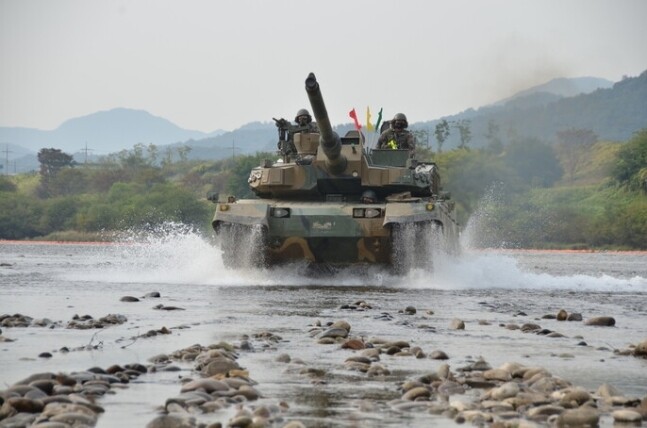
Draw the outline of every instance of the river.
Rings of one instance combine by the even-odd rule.
[[[239,352],[239,363],[249,371],[265,401],[285,401],[289,406],[286,419],[299,419],[309,426],[446,426],[452,422],[437,415],[392,412],[385,403],[399,396],[394,383],[368,379],[361,373],[345,370],[342,364],[350,351],[319,344],[308,333],[317,322],[347,320],[357,336],[411,341],[427,352],[440,349],[449,355],[448,365],[457,368],[481,356],[494,367],[510,361],[544,367],[556,375],[592,391],[607,382],[628,396],[647,397],[647,360],[612,353],[647,339],[647,252],[568,252],[465,249],[460,258],[438,260],[433,273],[416,271],[403,278],[378,271],[322,277],[304,276],[298,268],[239,272],[224,269],[219,250],[201,236],[181,228],[139,235],[117,244],[85,244],[0,242],[0,314],[21,314],[52,321],[48,327],[3,327],[2,335],[15,341],[0,343],[0,390],[36,372],[68,372],[125,363],[146,363],[150,357],[199,343],[205,345],[224,341],[235,345],[266,330],[282,338],[271,347],[250,339],[252,347]],[[192,375],[190,366],[181,366],[182,371],[149,373],[100,401],[107,411],[100,416],[98,427],[144,426],[157,415],[157,408],[180,391],[179,377]],[[399,379],[436,368],[441,363],[430,359],[392,358],[383,361]],[[74,316],[88,314],[97,319],[108,314],[123,314],[128,322],[100,330],[81,330],[64,328]],[[315,384],[301,374],[276,362],[276,356],[285,353],[327,372],[325,384]],[[616,321],[615,327],[590,327],[581,322],[562,322],[541,317],[557,313],[561,309],[587,317],[612,316]],[[564,336],[553,338],[502,328],[505,324],[535,322]],[[150,329],[171,328],[171,334],[133,340]],[[361,311],[343,307],[364,300],[371,308]],[[464,320],[466,330],[453,330],[449,326],[454,318]],[[226,411],[214,417],[225,424],[232,412]],[[171,311],[152,309],[160,304],[184,309]],[[139,296],[140,302],[121,302],[123,296]],[[150,292],[160,292],[160,299],[140,298]],[[402,313],[407,306],[416,308],[415,316]],[[52,358],[38,358],[41,352],[51,352]]]

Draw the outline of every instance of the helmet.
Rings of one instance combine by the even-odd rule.
[[[294,120],[297,124],[301,124],[299,120],[301,116],[305,116],[305,123],[302,124],[305,124],[310,123],[312,120],[310,113],[305,109],[300,109],[297,113]]]
[[[402,113],[399,113],[395,114],[391,122],[393,128],[399,129],[403,129],[408,127],[408,122],[406,116]]]

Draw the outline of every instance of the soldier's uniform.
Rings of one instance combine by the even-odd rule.
[[[378,140],[378,147],[381,149],[400,149],[415,150],[415,139],[412,133],[406,129],[398,130],[390,128],[384,131],[380,136]]]

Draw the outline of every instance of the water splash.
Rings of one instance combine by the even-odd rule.
[[[403,276],[394,275],[382,268],[370,267],[360,271],[353,269],[342,270],[329,277],[308,275],[305,264],[296,263],[271,269],[248,269],[230,270],[224,267],[221,250],[210,237],[206,237],[186,225],[169,223],[158,227],[124,233],[118,242],[103,249],[99,266],[91,264],[83,274],[74,273],[74,280],[131,283],[224,286],[329,286],[419,288],[445,290],[490,289],[512,289],[561,290],[643,292],[647,290],[647,275],[637,275],[632,278],[621,278],[603,273],[596,276],[587,274],[564,275],[533,271],[520,263],[520,255],[510,251],[465,249],[460,256],[448,255],[438,247],[438,239],[431,230],[425,243],[433,254],[433,270],[415,268]]]

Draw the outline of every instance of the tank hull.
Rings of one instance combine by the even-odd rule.
[[[219,203],[212,224],[220,240],[225,263],[231,267],[260,266],[268,267],[293,262],[338,266],[347,266],[361,264],[373,264],[404,268],[410,268],[415,258],[422,258],[423,262],[431,257],[431,248],[420,248],[420,244],[441,248],[446,252],[453,252],[452,248],[458,248],[458,229],[443,202],[432,202],[419,197],[409,201],[376,203],[372,204],[328,202],[311,202],[280,200],[242,200],[231,203]],[[410,256],[411,261],[407,262],[400,256],[410,249],[419,252],[419,256]]]

